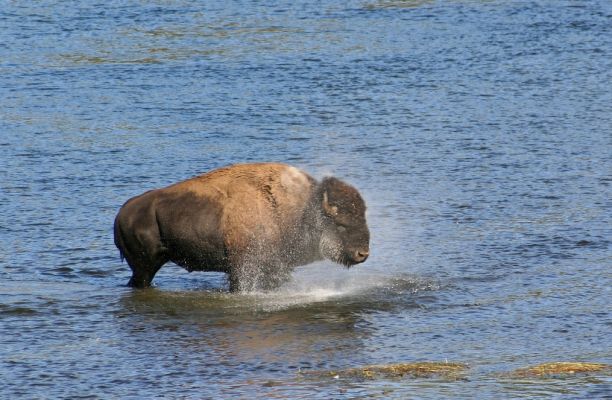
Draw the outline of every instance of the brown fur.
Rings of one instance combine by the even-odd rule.
[[[272,163],[234,165],[216,170],[161,189],[153,190],[131,199],[121,208],[115,220],[115,243],[133,271],[129,285],[139,287],[148,286],[159,268],[167,261],[172,261],[190,270],[217,271],[229,273],[231,290],[250,290],[275,287],[286,280],[291,268],[321,259],[325,256],[347,265],[364,261],[368,253],[369,234],[365,220],[365,205],[358,192],[352,187],[334,178],[329,178],[319,183],[306,173],[288,165]],[[337,224],[342,224],[345,234],[337,233]],[[330,207],[338,210],[333,216],[327,211]]]

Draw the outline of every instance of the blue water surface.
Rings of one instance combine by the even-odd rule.
[[[611,393],[610,374],[517,380],[508,374],[516,368],[552,361],[612,362],[611,274],[612,256],[612,2],[605,0],[421,0],[287,1],[263,2],[162,0],[97,2],[87,1],[1,2],[0,11],[0,397],[5,398],[562,398],[602,398]],[[293,164],[319,178],[332,173],[359,188],[367,203],[372,242],[370,260],[348,271],[327,261],[296,270],[293,281],[273,294],[229,294],[222,274],[192,273],[168,264],[158,273],[153,290],[137,291],[124,287],[131,273],[113,244],[112,225],[116,212],[127,198],[230,163],[274,160]],[[375,364],[446,360],[469,365],[463,378],[316,379],[304,372],[335,370]]]

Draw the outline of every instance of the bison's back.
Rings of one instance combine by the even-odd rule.
[[[245,194],[269,202],[272,206],[280,207],[282,212],[292,210],[294,206],[304,204],[309,198],[313,187],[316,183],[314,179],[304,172],[294,167],[279,163],[256,163],[252,164],[238,164],[218,169],[172,185],[162,190],[169,193],[176,192],[191,192],[197,195],[226,202],[240,202]]]
[[[260,225],[278,224],[282,226],[294,224],[301,216],[309,203],[316,183],[312,177],[294,167],[278,163],[257,163],[255,164],[239,164],[223,168],[201,175],[162,189],[168,196],[189,194],[213,204],[222,210],[222,224],[221,229],[233,229],[235,224]],[[195,213],[198,209],[192,209]]]

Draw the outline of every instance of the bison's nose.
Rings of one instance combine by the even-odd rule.
[[[356,250],[354,254],[354,260],[359,263],[362,262],[363,262],[368,258],[369,254],[369,250]]]

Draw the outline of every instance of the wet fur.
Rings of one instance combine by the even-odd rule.
[[[229,273],[230,290],[256,290],[276,288],[285,281],[294,267],[325,258],[347,265],[351,265],[364,260],[350,260],[356,249],[368,250],[369,234],[365,220],[365,204],[356,189],[335,178],[326,178],[320,183],[304,172],[284,164],[262,163],[233,165],[160,189],[150,191],[126,201],[115,219],[114,230],[115,243],[133,271],[129,286],[148,287],[160,267],[170,260],[190,271],[216,271]],[[335,211],[331,213],[322,206],[324,197],[329,208],[333,207]]]

